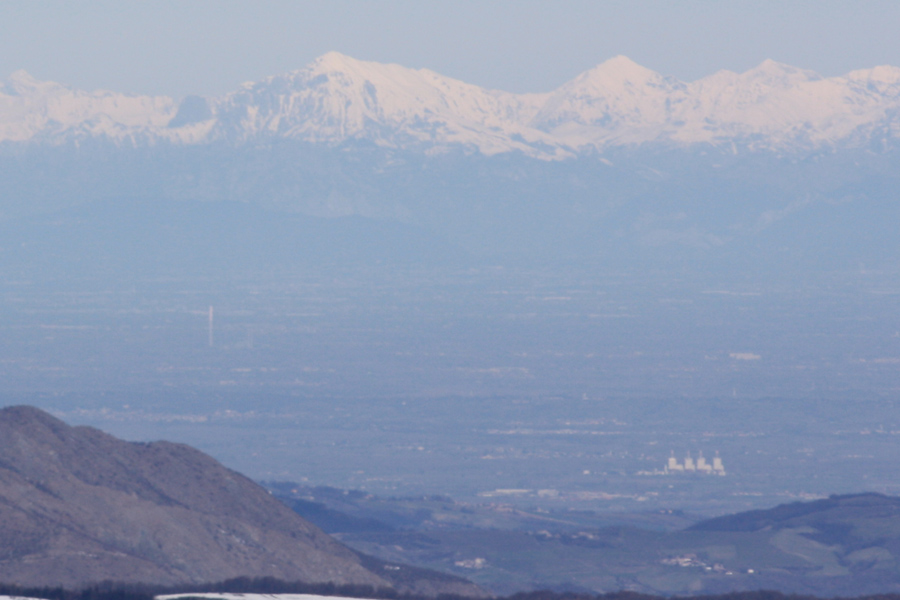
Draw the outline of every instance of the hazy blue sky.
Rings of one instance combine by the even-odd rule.
[[[722,68],[743,71],[769,58],[832,75],[880,64],[900,65],[900,0],[842,1],[614,1],[580,0],[544,2],[530,0],[382,1],[343,0],[311,1],[160,0],[132,2],[9,0],[0,3],[0,79],[21,68],[39,78],[59,81],[80,88],[174,95],[222,93],[245,81],[299,68],[326,51],[336,50],[358,58],[428,68],[478,85],[515,91],[547,91],[608,58],[621,53],[661,73],[691,81]]]

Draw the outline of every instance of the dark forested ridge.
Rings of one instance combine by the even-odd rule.
[[[807,502],[798,502],[780,505],[771,509],[751,511],[709,519],[693,525],[688,529],[696,531],[714,531],[747,532],[773,528],[813,526],[831,530],[831,541],[838,543],[848,543],[847,537],[851,534],[850,520],[876,520],[900,518],[900,498],[874,493],[847,495],[837,495],[824,499]],[[843,527],[836,527],[838,522],[846,523]]]

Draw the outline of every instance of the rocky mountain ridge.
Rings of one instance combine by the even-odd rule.
[[[0,89],[0,142],[63,144],[102,139],[128,145],[228,143],[238,145],[282,139],[332,145],[361,140],[379,147],[433,153],[458,148],[487,155],[515,152],[548,161],[620,148],[655,146],[674,148],[708,145],[739,150],[785,152],[891,146],[900,136],[900,67],[884,66],[854,71],[843,76],[823,78],[815,73],[768,60],[743,74],[723,70],[689,84],[657,73],[621,56],[612,58],[548,93],[520,94],[485,89],[426,70],[362,61],[332,51],[299,70],[244,84],[238,90],[218,97],[189,97],[177,102],[170,98],[75,90],[59,84],[38,81],[23,72],[14,73]]]

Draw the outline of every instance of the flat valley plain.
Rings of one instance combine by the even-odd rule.
[[[894,468],[899,427],[896,372],[900,365],[900,276],[858,270],[762,284],[742,275],[713,281],[690,272],[606,273],[585,268],[452,267],[423,269],[378,265],[365,268],[328,268],[216,278],[116,278],[41,280],[7,275],[0,285],[0,367],[4,404],[35,404],[74,424],[88,424],[131,440],[165,439],[190,443],[255,480],[296,482],[366,491],[385,496],[448,495],[457,500],[565,510],[620,512],[682,510],[698,517],[769,507],[787,501],[866,491],[900,494]],[[721,455],[727,475],[665,474],[663,468],[672,451],[677,458]]]

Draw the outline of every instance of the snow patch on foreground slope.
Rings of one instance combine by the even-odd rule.
[[[337,596],[326,596],[307,594],[282,594],[234,593],[189,593],[185,594],[164,595],[156,596],[154,600],[177,600],[183,598],[206,598],[212,600],[365,600],[367,599],[352,598]],[[0,595],[0,600],[44,600],[37,598]]]
[[[212,600],[365,600],[367,599],[352,598],[337,596],[326,596],[307,594],[270,594],[248,593],[190,593],[186,594],[164,595],[154,597],[156,600],[178,600],[184,598],[204,598]]]

